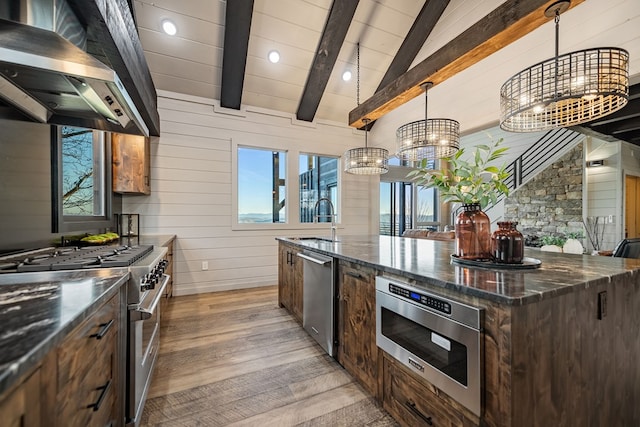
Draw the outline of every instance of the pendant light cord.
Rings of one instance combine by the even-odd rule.
[[[555,12],[555,16],[554,20],[555,24],[555,74],[554,85],[555,83],[554,92],[554,98],[558,98],[558,94],[559,60],[559,33],[560,11],[558,7]]]
[[[357,105],[360,106],[360,44],[358,41],[357,46],[357,82],[356,91]],[[362,120],[364,124],[365,130],[365,148],[368,148],[368,128],[369,118],[363,118]]]
[[[356,90],[357,106],[361,105],[360,104],[360,45],[358,41],[357,46],[357,88],[356,86],[357,92]]]

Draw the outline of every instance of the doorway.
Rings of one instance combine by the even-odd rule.
[[[640,237],[640,176],[625,175],[625,209],[624,216],[625,238],[633,238]]]

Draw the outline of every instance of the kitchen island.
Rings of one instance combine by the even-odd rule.
[[[478,424],[494,426],[585,425],[640,425],[640,410],[636,404],[640,399],[640,341],[637,337],[640,319],[640,261],[631,259],[549,253],[526,248],[525,256],[541,260],[539,268],[524,270],[467,267],[451,263],[454,242],[382,236],[342,236],[335,242],[313,239],[280,239],[280,265],[283,270],[283,248],[293,252],[307,250],[334,257],[339,263],[337,278],[339,346],[338,361],[357,377],[365,371],[360,381],[403,424],[425,421],[387,403],[390,388],[399,386],[388,372],[396,372],[420,384],[438,398],[432,406],[450,424]],[[383,276],[431,293],[483,309],[482,342],[482,410],[479,417],[457,403],[456,398],[417,378],[408,369],[393,367],[385,369],[391,357],[375,347],[375,312],[375,276]],[[365,352],[366,363],[358,361],[359,357],[342,357],[356,346],[364,347],[363,340],[374,341]],[[355,300],[349,293],[360,292],[358,301],[366,301],[354,317],[346,311],[345,304]],[[437,408],[443,401],[445,405],[443,411]]]

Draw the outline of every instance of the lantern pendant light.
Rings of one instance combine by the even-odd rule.
[[[560,14],[569,8],[571,1],[557,1],[545,10],[545,16],[555,19],[555,57],[536,64],[516,74],[502,85],[500,93],[501,112],[500,127],[506,131],[519,132],[545,131],[555,128],[572,126],[591,121],[617,111],[627,104],[629,95],[629,53],[624,49],[608,47],[587,49],[559,55],[559,26]]]
[[[459,122],[455,120],[439,118],[435,119],[428,119],[427,110],[428,91],[434,84],[430,82],[425,82],[421,86],[425,92],[425,119],[406,124],[398,128],[396,132],[397,155],[403,162],[416,162],[424,160],[434,160],[451,156],[457,152],[459,148]]]
[[[388,172],[388,150],[382,148],[368,147],[368,133],[370,121],[368,118],[363,118],[365,134],[365,147],[349,149],[343,154],[344,171],[351,174],[362,175],[368,175],[383,174]],[[360,48],[358,42],[357,47],[357,103],[359,106],[360,70]]]

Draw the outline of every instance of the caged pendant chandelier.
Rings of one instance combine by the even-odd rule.
[[[343,156],[344,166],[344,172],[359,175],[368,175],[383,174],[388,172],[388,150],[382,148],[368,147],[368,133],[370,120],[367,118],[363,118],[365,134],[365,146],[363,147],[350,149],[345,152]],[[357,103],[359,106],[360,72],[360,47],[358,42],[357,47]]]
[[[544,131],[559,127],[566,127],[588,122],[619,110],[627,104],[629,95],[629,53],[624,49],[608,47],[587,49],[559,55],[559,15],[570,7],[570,1],[557,1],[545,10],[545,16],[555,18],[555,57],[536,64],[516,74],[502,85],[500,93],[501,114],[500,127],[506,131],[517,132]]]
[[[457,152],[459,148],[459,122],[455,120],[439,118],[433,119],[427,119],[427,92],[434,84],[430,82],[425,82],[421,86],[425,92],[425,119],[406,124],[398,128],[396,132],[397,155],[402,161],[409,162],[416,162],[424,160],[434,160],[451,156]]]

